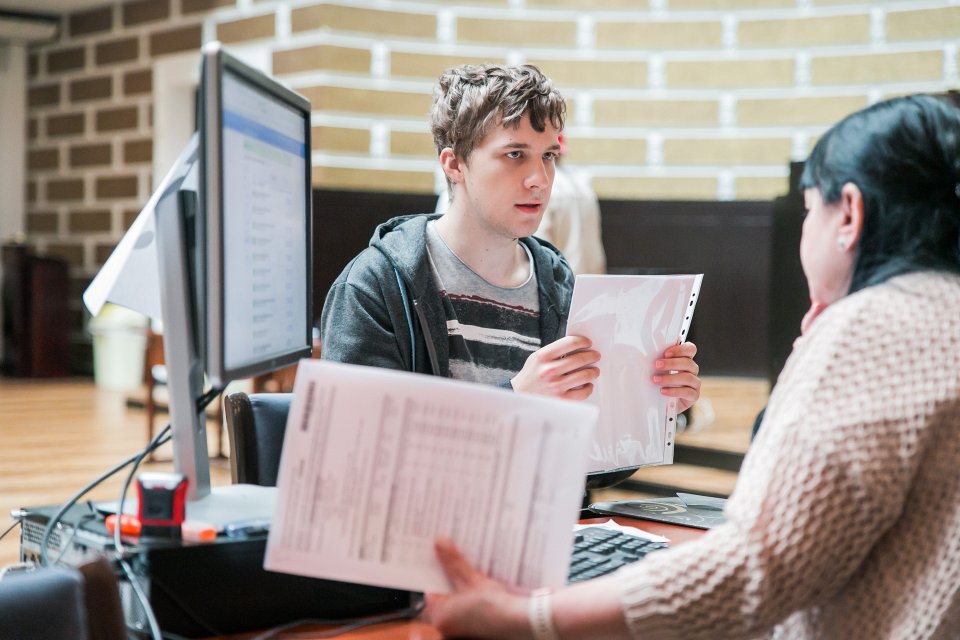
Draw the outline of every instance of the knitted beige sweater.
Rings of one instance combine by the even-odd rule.
[[[730,639],[736,638],[925,639],[960,638],[960,278],[929,273],[904,275],[849,296],[825,310],[794,349],[771,396],[760,434],[750,449],[726,509],[727,522],[697,540],[653,555],[620,572],[626,618],[635,638]]]

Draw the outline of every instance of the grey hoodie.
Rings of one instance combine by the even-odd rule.
[[[440,215],[419,214],[394,218],[378,226],[367,248],[349,263],[334,283],[327,296],[321,316],[322,358],[330,360],[424,373],[449,377],[448,339],[440,292],[437,287],[428,261],[426,245],[426,224]],[[565,259],[555,247],[535,237],[521,239],[534,258],[539,290],[541,344],[546,345],[563,336],[573,288],[573,274]],[[510,389],[509,379],[499,385]]]

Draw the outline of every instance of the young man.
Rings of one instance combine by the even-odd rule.
[[[536,67],[487,65],[460,65],[441,74],[431,109],[431,130],[452,198],[446,214],[403,216],[379,225],[368,247],[348,264],[329,292],[321,318],[322,355],[327,359],[438,375],[575,400],[590,396],[601,356],[584,337],[563,336],[574,280],[566,260],[552,245],[533,237],[550,197],[565,114],[565,101],[549,80]],[[686,410],[700,395],[694,344],[672,347],[656,365],[660,373],[653,379]]]

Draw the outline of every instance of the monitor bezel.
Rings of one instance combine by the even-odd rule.
[[[200,212],[197,228],[197,248],[204,254],[196,256],[195,263],[201,271],[198,283],[196,303],[204,326],[199,327],[199,352],[204,358],[208,380],[215,385],[268,372],[296,362],[312,354],[313,304],[313,224],[310,150],[311,146],[310,103],[306,98],[247,65],[224,51],[219,42],[211,42],[203,48],[201,69],[199,133],[201,165],[200,186]],[[304,165],[304,196],[306,207],[306,225],[304,237],[306,256],[305,273],[307,293],[304,324],[305,332],[303,344],[288,351],[257,362],[231,367],[225,362],[225,283],[223,223],[223,177],[220,170],[223,158],[222,114],[223,110],[223,79],[229,73],[250,87],[271,97],[303,115],[306,158]]]

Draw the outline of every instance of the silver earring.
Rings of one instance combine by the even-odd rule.
[[[841,238],[837,242],[837,246],[840,251],[845,251],[847,246],[845,240]]]

